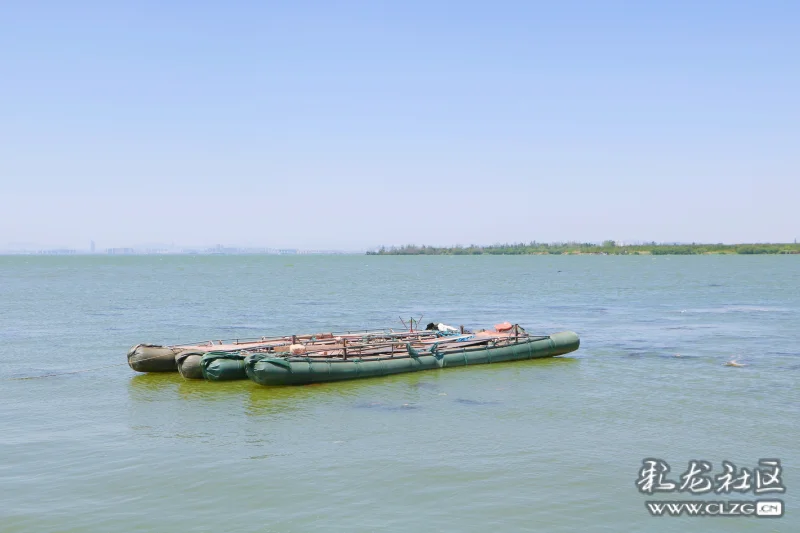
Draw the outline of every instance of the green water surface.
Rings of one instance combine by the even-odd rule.
[[[419,531],[800,532],[800,391],[800,256],[584,257],[164,256],[120,257],[15,257],[0,258],[0,532],[218,531],[319,532]],[[216,383],[185,381],[178,374],[140,375],[124,366],[126,350],[139,342],[163,343],[401,325],[397,316],[479,328],[503,321],[518,322],[535,334],[574,329],[582,338],[581,350],[563,358],[463,368],[306,387],[266,388],[250,382]],[[650,517],[635,483],[645,457],[664,458],[678,477],[692,459],[711,461],[717,474],[724,459],[752,469],[760,457],[782,459],[786,514],[781,519]],[[756,499],[750,494],[705,499]],[[724,366],[731,358],[748,365],[740,368]],[[661,499],[701,498],[668,494]]]

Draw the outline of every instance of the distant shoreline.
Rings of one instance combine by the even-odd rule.
[[[612,241],[606,241],[601,244],[589,243],[527,243],[457,246],[444,247],[421,245],[409,245],[385,247],[367,251],[304,250],[289,249],[285,250],[240,249],[234,248],[171,251],[159,250],[142,250],[130,248],[118,248],[95,252],[72,249],[15,250],[0,250],[0,256],[68,256],[91,257],[158,256],[164,257],[185,256],[259,256],[292,257],[311,255],[323,256],[334,255],[485,255],[800,255],[800,244],[796,243],[688,244],[647,243],[643,244],[618,244]]]
[[[657,244],[619,245],[612,241],[606,241],[602,244],[582,243],[557,243],[501,244],[486,246],[471,245],[469,246],[441,247],[408,245],[397,247],[382,248],[377,251],[367,252],[367,255],[721,255],[800,254],[800,243],[750,244]]]

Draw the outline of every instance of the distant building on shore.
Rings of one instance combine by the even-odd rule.
[[[90,242],[90,253],[94,254],[96,250],[95,242],[96,241],[92,240]]]
[[[77,254],[77,250],[73,249],[48,249],[44,250],[37,251],[37,254],[42,255],[73,255]]]

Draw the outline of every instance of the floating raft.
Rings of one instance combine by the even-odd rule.
[[[244,361],[245,374],[258,384],[271,386],[286,385],[299,385],[383,376],[395,374],[452,367],[504,362],[557,356],[572,352],[579,348],[580,340],[576,333],[567,331],[547,336],[531,336],[526,333],[519,335],[519,328],[515,325],[515,333],[486,332],[473,335],[462,335],[418,342],[406,342],[401,350],[395,342],[388,345],[370,344],[307,354],[278,356],[273,353],[254,353],[247,356]]]
[[[175,345],[165,345],[142,343],[134,346],[127,352],[127,362],[131,369],[138,372],[178,372],[187,379],[201,379],[222,380],[233,379],[233,375],[240,376],[234,379],[246,379],[243,366],[239,364],[248,353],[257,352],[277,354],[295,351],[307,347],[314,349],[341,347],[345,343],[359,343],[363,344],[401,339],[412,340],[421,340],[427,338],[435,338],[439,333],[427,331],[409,332],[395,332],[391,329],[379,330],[350,331],[339,333],[322,333],[251,339],[219,340],[187,343]]]

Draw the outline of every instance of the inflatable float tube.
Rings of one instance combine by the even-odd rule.
[[[392,357],[384,356],[373,358],[351,358],[299,357],[295,356],[277,357],[272,354],[253,354],[246,357],[244,364],[247,377],[259,384],[271,386],[284,385],[297,385],[374,377],[442,368],[512,361],[559,356],[577,350],[580,344],[579,336],[575,332],[566,331],[543,337],[531,337],[508,345],[469,347],[438,352],[435,345],[427,352],[419,352],[408,345],[408,354]]]
[[[142,343],[132,347],[128,352],[127,357],[127,362],[131,369],[138,372],[173,372],[177,370],[176,355],[181,349],[152,344],[146,344]]]
[[[175,357],[178,371],[183,378],[188,379],[204,379],[204,378],[201,366],[201,359],[207,353],[199,350],[185,350],[178,353]]]
[[[202,377],[210,381],[219,381],[240,380],[247,379],[244,363],[245,355],[241,353],[221,352],[210,352],[203,355],[200,361],[200,365],[202,372]]]

